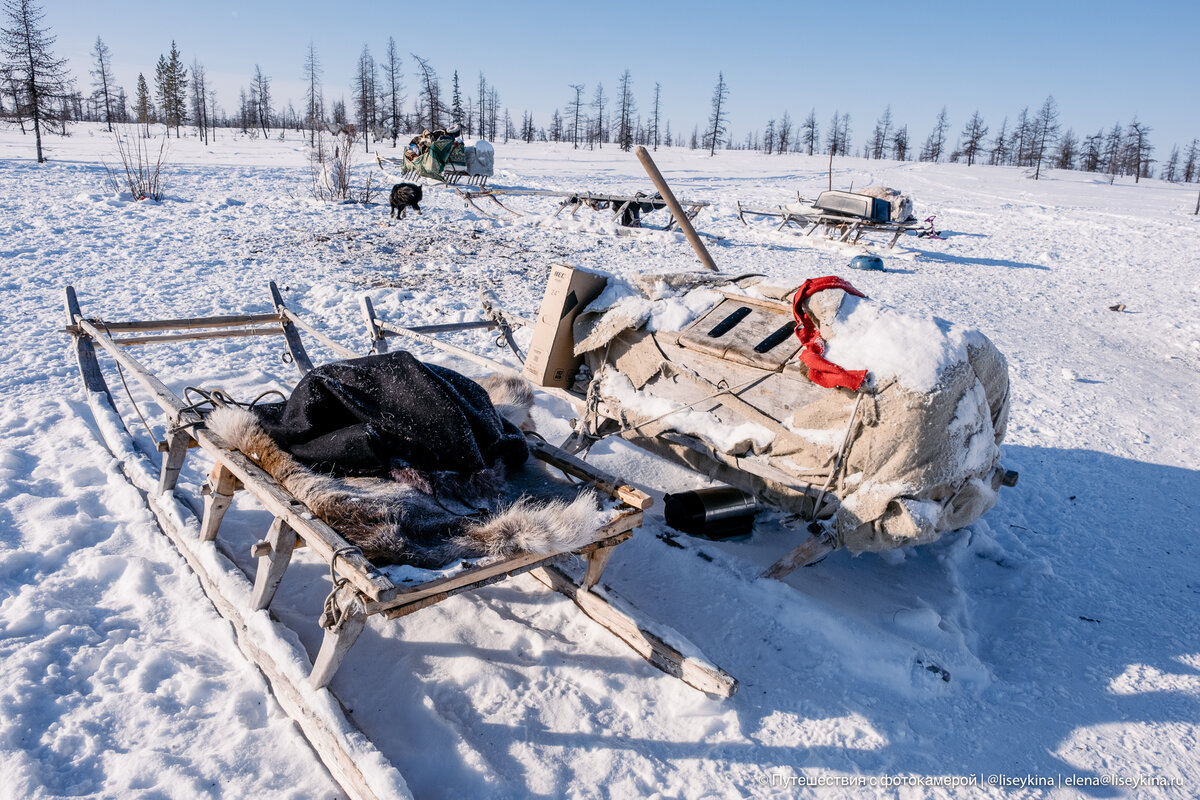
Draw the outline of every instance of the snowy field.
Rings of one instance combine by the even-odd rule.
[[[913,196],[918,218],[934,215],[945,240],[903,238],[892,251],[876,246],[886,272],[852,272],[846,264],[865,249],[739,223],[735,205],[775,206],[826,188],[826,158],[659,150],[656,161],[679,197],[713,203],[696,221],[723,273],[766,273],[774,284],[839,273],[877,301],[982,329],[1008,358],[1014,398],[1003,463],[1021,479],[980,522],[924,548],[857,557],[843,551],[778,583],[755,577],[797,540],[767,514],[750,539],[716,544],[681,536],[670,546],[658,503],[631,542],[617,549],[605,581],[648,615],[679,631],[742,683],[735,697],[717,701],[655,670],[561,597],[526,576],[457,597],[399,621],[374,618],[332,683],[339,697],[420,798],[1045,797],[1194,797],[1200,794],[1200,436],[1195,419],[1200,383],[1200,219],[1192,215],[1198,187],[1052,171],[1036,183],[1020,168],[836,160],[834,188],[887,184]],[[97,435],[65,336],[64,286],[75,286],[85,314],[110,320],[270,311],[267,281],[277,281],[289,305],[340,341],[366,351],[357,300],[367,292],[382,316],[410,324],[475,318],[480,285],[525,317],[535,316],[550,265],[560,262],[613,274],[694,269],[698,262],[682,235],[650,231],[620,236],[606,214],[553,218],[551,201],[522,203],[536,213],[508,223],[480,217],[447,190],[427,190],[423,214],[391,225],[384,205],[325,205],[311,199],[301,141],[171,138],[158,205],[111,193],[102,163],[117,164],[112,138],[97,127],[77,126],[69,139],[48,139],[49,164],[34,164],[30,136],[0,131],[0,389],[0,797],[338,797],[338,789],[282,711]],[[495,185],[617,192],[652,189],[634,155],[550,145],[497,144]],[[221,385],[245,399],[296,380],[273,342],[231,340],[138,353],[174,388]],[[278,614],[313,654],[328,571],[302,552],[281,589]],[[694,476],[607,441],[590,458],[661,493],[704,485]],[[263,534],[270,517],[240,498],[225,525],[248,544]],[[541,395],[536,420],[551,442],[565,437],[570,410],[562,401]],[[132,432],[150,442],[118,383],[109,378]],[[193,456],[180,489],[197,492],[205,464]],[[484,336],[457,342],[502,357]]]

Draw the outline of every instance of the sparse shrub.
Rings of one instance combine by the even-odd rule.
[[[125,126],[114,131],[114,138],[122,169],[117,170],[105,163],[109,187],[118,195],[125,186],[135,201],[149,199],[159,203],[163,196],[161,177],[167,149],[168,136],[163,135],[156,154],[152,150],[152,141],[145,138],[136,129]]]
[[[334,132],[319,130],[309,151],[310,177],[310,189],[314,198],[327,202],[346,202],[369,203],[377,190],[372,184],[372,175],[368,172],[365,185],[356,191],[352,183],[352,174],[355,164],[355,144],[359,142],[359,134],[353,125],[343,125]]]

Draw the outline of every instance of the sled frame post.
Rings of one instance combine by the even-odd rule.
[[[588,590],[598,584],[615,550],[615,546],[599,547],[587,556],[587,564],[585,573],[579,584],[581,589]]]
[[[373,306],[369,296],[363,294],[360,298],[360,307],[369,332],[371,352],[378,353],[388,353],[388,347],[383,330],[379,327]]]
[[[310,673],[309,682],[313,688],[320,689],[326,687],[349,651],[365,627],[367,616],[355,590],[347,583],[336,589],[332,596],[332,602],[340,615],[340,619],[325,629],[321,646]]]
[[[275,310],[280,314],[287,350],[293,362],[303,375],[312,370],[313,365],[297,332],[294,324],[286,315],[287,309],[275,281],[269,281],[269,288]]]
[[[200,537],[202,541],[214,541],[224,516],[231,504],[235,492],[242,487],[241,482],[225,464],[218,462],[214,464],[204,488],[205,494],[203,514],[200,529]]]
[[[297,536],[295,531],[284,519],[275,517],[265,540],[256,545],[256,549],[263,545],[266,552],[259,555],[251,601],[251,608],[256,611],[268,608],[288,566],[294,549],[297,543]]]
[[[178,429],[171,432],[165,441],[160,446],[163,451],[158,492],[162,494],[173,492],[176,485],[189,448],[192,442],[190,434],[185,430]]]

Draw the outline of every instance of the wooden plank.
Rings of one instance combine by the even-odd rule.
[[[384,332],[380,327],[371,300],[366,294],[360,297],[360,307],[368,328],[371,344],[371,351],[377,353],[386,353],[388,349]]]
[[[280,330],[276,327],[272,329],[262,329],[240,328],[205,331],[198,331],[190,333],[162,334],[143,336],[128,336],[112,340],[117,344],[123,346],[131,346],[148,345],[160,343],[223,338],[242,338],[264,336],[276,336],[280,334]]]
[[[835,548],[824,540],[817,537],[810,537],[777,561],[761,574],[761,578],[780,579],[800,567],[806,566],[819,560],[832,552]]]
[[[615,551],[615,547],[610,546],[598,548],[588,555],[585,574],[580,583],[581,589],[590,589],[597,585],[612,556]]]
[[[281,311],[284,317],[293,324],[310,335],[326,347],[342,358],[350,359],[360,357],[364,355],[346,347],[315,328],[301,317],[285,307]]]
[[[390,608],[383,613],[388,619],[399,619],[465,592],[473,592],[541,567],[562,558],[561,554],[530,562],[524,562],[503,573],[493,575],[466,585],[460,586],[432,595],[425,596],[403,605]]]
[[[713,271],[719,271],[717,266],[680,205],[669,186],[653,161],[648,151],[642,146],[637,146],[636,153],[643,166],[688,240],[698,257],[705,267]]]
[[[115,405],[96,359],[94,344],[89,337],[76,334],[72,336],[77,360],[85,388],[90,393],[98,392],[104,395],[109,406],[115,411]],[[82,315],[76,293],[72,286],[67,286],[65,292],[65,302],[68,318],[68,331],[78,331],[77,321]]]
[[[499,371],[513,371],[515,367],[445,342],[440,341],[435,338],[387,321],[379,320],[378,324],[381,329],[388,333],[404,337],[425,344],[481,366]]]
[[[160,494],[174,491],[191,441],[191,435],[185,430],[177,429],[169,435],[165,443],[166,449],[162,456],[159,489]]]
[[[644,511],[652,506],[654,500],[647,493],[626,483],[622,480],[600,470],[561,449],[535,438],[529,438],[527,441],[532,452],[540,459],[571,475],[592,482],[603,491],[633,507]]]
[[[410,587],[398,586],[394,600],[364,603],[367,614],[386,612],[390,609],[405,606],[428,597],[445,593],[449,595],[480,584],[495,577],[517,572],[557,558],[563,553],[548,554],[524,553],[472,568],[457,574]],[[632,529],[641,524],[642,514],[639,510],[626,513],[602,527],[593,543],[574,552],[586,554],[601,546],[614,546],[630,538]]]
[[[303,376],[313,369],[313,365],[296,330],[294,323],[286,317],[287,309],[277,286],[274,281],[269,281],[269,289],[275,309],[285,319],[282,323],[283,333],[288,351],[294,363]]]
[[[256,325],[277,324],[281,321],[278,313],[260,313],[258,314],[247,314],[153,320],[111,322],[95,320],[96,323],[110,333],[197,329],[248,326]]]
[[[734,293],[718,290],[718,292],[725,298],[740,303],[757,306],[770,311],[774,313],[783,315],[789,318],[793,316],[793,310],[791,304],[780,301]]]
[[[491,329],[499,327],[498,323],[492,320],[477,320],[472,321],[453,323],[446,323],[414,326],[408,329],[418,333],[428,334],[430,333],[453,332],[466,330],[485,329]]]
[[[595,592],[581,588],[556,566],[548,566],[533,570],[530,574],[549,587],[571,598],[584,613],[620,638],[657,668],[704,692],[724,698],[732,696],[737,690],[738,681],[720,668],[694,656],[687,656],[631,616],[619,610]]]
[[[326,687],[365,626],[367,615],[363,610],[353,589],[344,585],[335,592],[334,605],[339,609],[342,616],[338,623],[325,629],[321,646],[310,673],[309,684],[317,690]]]
[[[218,461],[213,467],[205,488],[207,492],[204,501],[204,508],[200,528],[200,537],[202,541],[214,541],[224,516],[231,504],[233,495],[242,485],[236,476],[222,463]]]

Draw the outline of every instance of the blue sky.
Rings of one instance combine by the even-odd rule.
[[[234,108],[257,63],[271,77],[276,101],[303,104],[303,61],[310,40],[323,63],[326,98],[351,97],[352,72],[365,44],[379,61],[391,35],[403,55],[410,98],[417,84],[410,52],[429,60],[447,85],[457,68],[466,93],[473,94],[481,71],[517,120],[528,110],[543,127],[556,107],[564,110],[573,93],[568,84],[584,83],[588,99],[599,81],[611,95],[623,70],[630,69],[639,112],[648,117],[655,83],[661,83],[664,115],[678,133],[705,126],[719,70],[728,82],[731,132],[739,140],[787,111],[798,121],[814,108],[823,134],[836,110],[851,115],[851,138],[857,151],[887,106],[917,145],[927,136],[941,107],[947,107],[952,140],[977,108],[994,134],[1005,116],[1011,121],[1025,106],[1035,113],[1049,94],[1056,98],[1062,126],[1083,135],[1137,118],[1151,126],[1156,158],[1200,136],[1200,62],[1195,41],[1200,28],[1200,3],[1157,0],[1130,2],[1057,0],[1002,2],[702,2],[582,3],[449,1],[441,4],[344,2],[226,2],[44,0],[45,19],[57,37],[57,50],[88,89],[91,49],[98,35],[110,47],[117,79],[132,94],[139,71],[152,82],[155,63],[175,39],[186,63],[202,63],[224,109]]]

